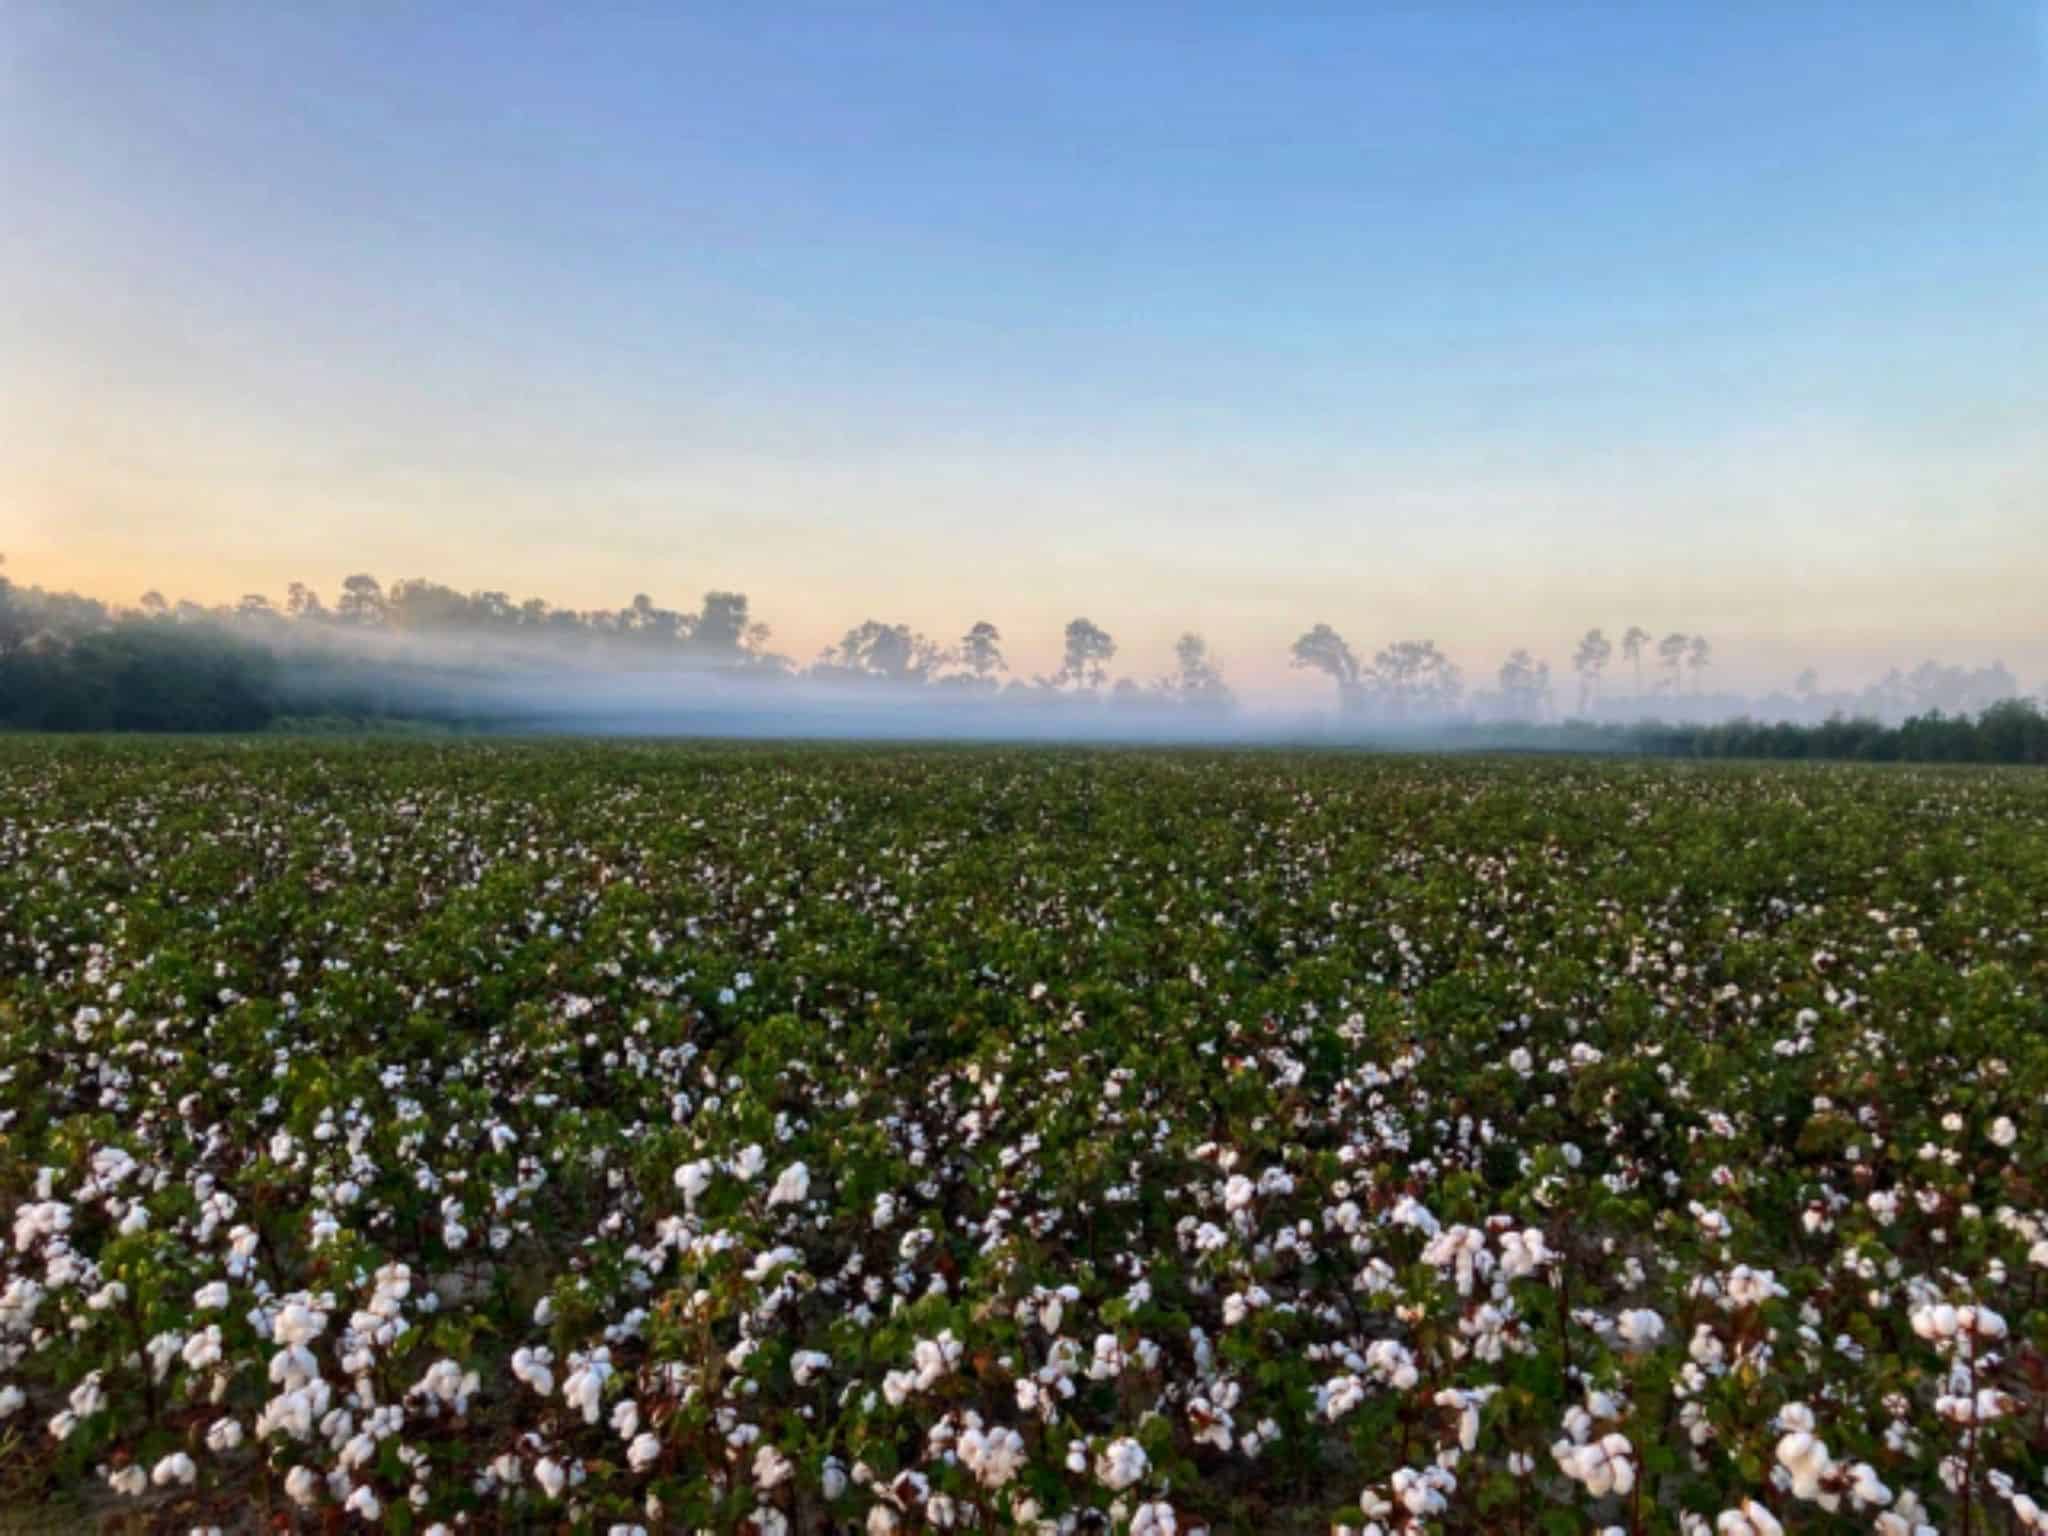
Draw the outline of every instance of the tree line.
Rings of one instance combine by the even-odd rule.
[[[260,593],[216,607],[168,600],[153,589],[131,610],[72,594],[12,585],[0,572],[0,723],[40,728],[125,729],[141,705],[126,682],[145,655],[167,670],[191,671],[203,653],[210,674],[236,674],[247,691],[329,689],[336,697],[296,699],[305,708],[374,697],[378,677],[405,676],[423,667],[590,666],[624,672],[692,671],[770,681],[944,689],[953,693],[1112,700],[1123,705],[1226,712],[1237,702],[1206,639],[1192,631],[1179,637],[1170,670],[1147,681],[1109,674],[1119,647],[1111,634],[1084,616],[1065,625],[1060,666],[1030,677],[1012,676],[1000,628],[988,619],[973,621],[955,641],[939,642],[905,624],[866,619],[803,665],[770,649],[770,628],[754,616],[746,593],[710,590],[695,611],[669,608],[640,593],[618,609],[570,609],[494,591],[466,592],[422,578],[383,584],[367,572],[347,576],[331,602],[306,584],[293,582],[281,604]],[[224,708],[195,711],[195,729],[234,729]]]
[[[1168,671],[1148,680],[1112,675],[1117,640],[1086,616],[1065,625],[1057,667],[1028,676],[1013,674],[998,625],[979,619],[945,642],[900,623],[866,619],[802,665],[778,653],[744,593],[710,590],[694,610],[668,608],[639,593],[618,609],[571,609],[412,578],[385,585],[366,572],[349,576],[330,601],[304,583],[292,583],[281,603],[253,593],[232,604],[207,606],[146,593],[132,609],[10,582],[0,569],[0,728],[63,731],[248,731],[290,721],[522,724],[516,697],[499,688],[490,704],[474,685],[479,678],[583,668],[621,677],[697,673],[767,685],[789,683],[1031,705],[1086,705],[1187,721],[1229,717],[1238,705],[1220,661],[1197,631],[1181,635]],[[1502,744],[1695,756],[1808,757],[1951,761],[2042,761],[2038,711],[2003,664],[1964,669],[1930,661],[1853,692],[1827,692],[1809,668],[1784,692],[1756,701],[1703,691],[1714,651],[1705,635],[1628,626],[1615,643],[1598,627],[1583,634],[1571,658],[1574,705],[1561,708],[1549,662],[1518,646],[1477,690],[1432,639],[1400,639],[1363,653],[1327,623],[1315,623],[1291,644],[1290,664],[1328,678],[1336,691],[1324,736],[1401,738],[1424,730],[1489,731]]]

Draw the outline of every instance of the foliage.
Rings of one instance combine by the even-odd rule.
[[[2048,777],[1968,771],[1362,756],[227,740],[202,743],[0,740],[0,1191],[12,1224],[0,1284],[0,1467],[21,1501],[127,1500],[160,1525],[386,1522],[408,1528],[1186,1531],[2004,1531],[2031,1519],[2048,1449],[2048,1151]]]
[[[246,731],[267,726],[276,710],[276,664],[269,651],[217,629],[132,619],[81,635],[66,646],[20,647],[0,653],[0,728],[61,731]]]
[[[2048,718],[2032,700],[2009,699],[1988,707],[1975,716],[1935,713],[1910,717],[1897,726],[1886,726],[1874,720],[1836,718],[1811,726],[1738,720],[1716,725],[1663,726],[1654,722],[1609,733],[1633,748],[1662,755],[1710,758],[1859,760],[1893,762],[2048,764]]]

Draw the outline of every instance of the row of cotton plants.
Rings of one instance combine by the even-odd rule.
[[[1222,755],[599,746],[55,747],[0,747],[0,1236],[0,1483],[10,1502],[145,1528],[814,1532],[1881,1533],[2048,1531],[2048,943],[2048,780],[2019,775]]]

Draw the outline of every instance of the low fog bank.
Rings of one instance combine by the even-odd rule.
[[[1474,680],[1432,640],[1394,640],[1368,654],[1327,623],[1309,625],[1287,650],[1287,664],[1330,689],[1321,707],[1240,694],[1202,634],[1182,634],[1167,672],[1145,679],[1118,671],[1114,635],[1084,616],[1063,627],[1058,668],[1026,677],[1011,670],[1001,629],[981,619],[944,644],[902,625],[867,619],[805,664],[775,652],[745,593],[709,592],[695,611],[665,609],[643,594],[618,610],[573,611],[415,580],[392,586],[351,576],[333,604],[295,583],[282,606],[256,594],[226,608],[169,602],[152,592],[132,609],[0,580],[0,725],[31,729],[237,730],[422,724],[481,731],[618,735],[1026,741],[1357,744],[1389,749],[1663,750],[1708,755],[1987,755],[1992,749],[1955,731],[1997,728],[2000,752],[2024,752],[2040,713],[2019,679],[2000,662],[1961,667],[1927,660],[1853,688],[1828,688],[1810,667],[1760,697],[1712,687],[1713,645],[1705,635],[1630,626],[1613,639],[1597,627],[1582,634],[1563,673],[1525,647]]]

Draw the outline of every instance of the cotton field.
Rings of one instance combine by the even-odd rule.
[[[1320,755],[519,744],[59,744],[0,741],[0,1484],[9,1508],[125,1530],[912,1532],[1728,1533],[2048,1531],[2048,777],[2024,772],[1720,767]]]

